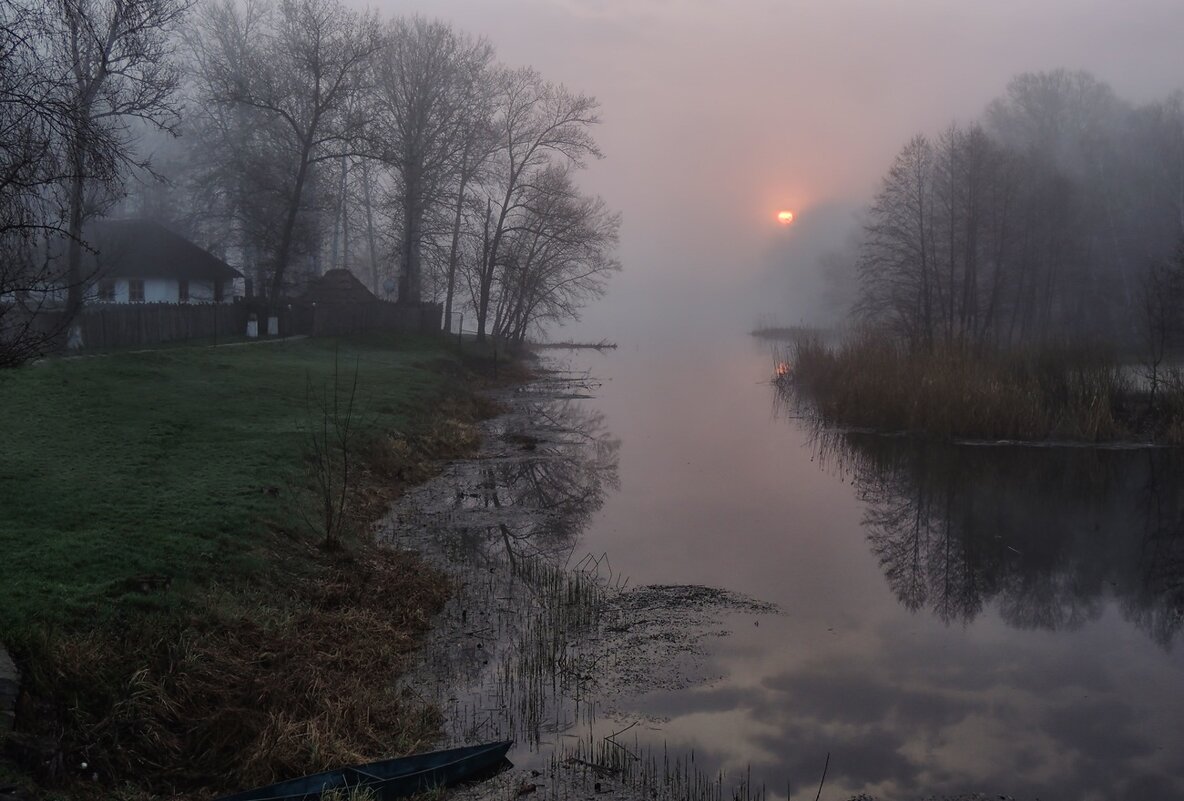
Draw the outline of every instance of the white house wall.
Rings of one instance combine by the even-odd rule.
[[[178,303],[178,288],[177,281],[168,279],[144,279],[144,302],[153,303]]]
[[[148,278],[142,279],[144,284],[144,303],[179,303],[179,281],[175,279],[157,279]],[[210,280],[189,280],[189,303],[214,303],[215,282]],[[111,280],[114,284],[114,299],[110,302],[126,304],[130,302],[129,279],[116,278]],[[224,286],[225,293],[223,302],[231,302],[236,295],[233,281],[225,281]],[[90,286],[85,299],[89,302],[98,302],[98,284]]]
[[[214,297],[215,281],[189,281],[189,298],[190,302],[199,302],[210,303],[214,302]],[[174,297],[177,297],[178,289],[174,280]],[[223,296],[226,300],[230,299],[230,292]]]

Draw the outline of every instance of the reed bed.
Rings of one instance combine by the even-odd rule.
[[[698,762],[694,751],[672,754],[664,744],[661,750],[644,745],[635,739],[627,744],[621,742],[619,733],[605,737],[587,737],[552,754],[549,773],[551,779],[545,791],[546,801],[569,801],[575,793],[583,798],[588,788],[596,789],[600,783],[610,784],[614,790],[628,797],[649,799],[655,801],[765,801],[768,795],[766,787],[753,782],[750,769],[739,775],[731,775],[722,770],[707,770]]]
[[[539,763],[538,784],[528,784],[542,801],[565,801],[605,792],[609,798],[671,801],[766,801],[766,788],[754,784],[749,773],[735,774],[705,769],[693,752],[676,752],[622,735],[634,726],[604,737],[605,728],[614,721],[599,714],[606,670],[602,662],[619,643],[616,633],[636,625],[637,608],[619,602],[626,583],[602,561],[588,557],[571,567],[543,556],[513,561],[500,578],[487,570],[465,576],[466,593],[501,604],[500,625],[486,630],[486,649],[503,647],[491,654],[492,689],[452,712],[451,728],[462,732],[462,741],[503,736],[525,742],[532,752],[551,751],[546,763]],[[511,792],[522,793],[516,783]]]
[[[603,631],[613,617],[607,602],[617,587],[592,570],[570,569],[546,553],[489,562],[466,563],[455,581],[463,590],[445,613],[445,628],[455,632],[432,644],[421,669],[431,683],[425,688],[444,712],[448,741],[469,742],[485,739],[513,739],[537,748],[554,734],[595,722],[596,709],[588,699],[597,676],[596,666]]]
[[[1149,438],[1174,444],[1184,442],[1184,393],[1161,390],[1154,410],[1143,393],[1135,388],[1130,371],[1104,350],[1093,348],[1058,348],[976,351],[955,347],[940,347],[928,352],[912,352],[893,340],[861,331],[830,347],[815,336],[802,336],[777,356],[777,384],[805,401],[827,426],[919,433],[942,438],[1099,442]]]
[[[523,737],[536,746],[547,731],[562,731],[592,712],[584,701],[587,685],[594,673],[594,656],[587,646],[601,629],[605,610],[606,588],[595,576],[580,572],[571,572],[540,558],[519,561],[515,568],[516,578],[529,594],[521,629],[511,648],[507,649],[497,669],[497,704],[510,711],[511,736]]]

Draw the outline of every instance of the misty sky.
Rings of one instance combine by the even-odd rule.
[[[783,302],[783,317],[790,323],[817,303],[809,286],[795,294],[784,274],[837,243],[852,208],[866,203],[899,147],[915,132],[934,133],[952,121],[970,122],[1016,73],[1061,67],[1089,70],[1133,103],[1157,99],[1184,85],[1184,4],[1179,0],[877,0],[399,0],[381,0],[377,8],[389,13],[422,13],[491,39],[504,63],[533,65],[548,77],[601,100],[603,122],[597,134],[607,158],[591,168],[581,182],[624,213],[621,252],[626,272],[613,279],[608,297],[589,310],[576,333],[595,338],[651,330],[655,309],[659,323],[716,318],[729,327],[744,328]],[[794,209],[800,218],[792,229],[779,229],[772,217],[781,207]]]

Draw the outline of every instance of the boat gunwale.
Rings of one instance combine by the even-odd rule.
[[[294,799],[317,798],[335,790],[350,790],[389,782],[414,780],[426,774],[444,770],[465,762],[496,755],[497,760],[504,759],[514,741],[506,740],[496,742],[456,748],[373,761],[359,766],[348,766],[292,778],[249,790],[218,797],[215,801],[290,801]],[[415,760],[444,755],[456,752],[456,757],[448,761],[383,777],[366,772],[366,768],[398,762]],[[255,795],[270,788],[305,781],[312,781],[323,776],[325,781],[319,790],[304,791],[300,790],[272,795]],[[350,773],[360,773],[368,779],[350,784]],[[341,782],[329,782],[335,778]]]

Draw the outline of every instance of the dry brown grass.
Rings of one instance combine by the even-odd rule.
[[[790,381],[813,404],[826,424],[882,430],[917,432],[940,437],[1033,440],[1057,439],[1096,442],[1128,438],[1141,434],[1130,410],[1132,390],[1117,361],[1098,349],[1053,349],[1001,352],[971,352],[956,348],[939,348],[930,353],[911,353],[892,340],[862,331],[834,347],[826,347],[816,338],[800,338],[790,350]]]
[[[355,479],[349,514],[356,529],[360,529],[380,516],[388,504],[400,495],[407,486],[419,483],[435,475],[444,462],[462,457],[475,451],[480,441],[480,432],[476,421],[494,415],[498,411],[490,401],[475,396],[471,398],[450,398],[443,401],[429,420],[411,432],[386,432],[369,436],[359,443],[360,470]]]
[[[213,591],[206,612],[180,625],[143,624],[122,630],[64,637],[53,642],[44,664],[55,667],[32,677],[35,696],[46,699],[36,711],[43,735],[59,743],[48,768],[59,782],[97,774],[99,787],[109,788],[112,776],[159,793],[209,787],[222,790],[253,786],[335,766],[410,752],[427,746],[438,733],[438,711],[396,692],[393,685],[448,592],[448,581],[411,554],[376,549],[340,558],[320,576],[299,581],[285,592]]]

